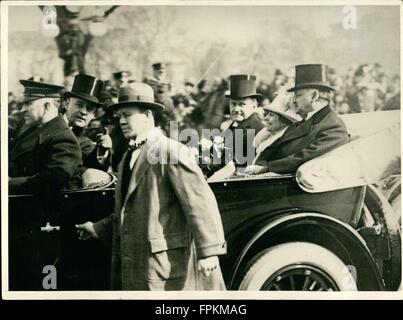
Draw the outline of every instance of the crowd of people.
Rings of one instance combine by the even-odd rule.
[[[229,113],[228,103],[224,95],[228,87],[228,79],[223,78],[203,79],[198,82],[192,79],[186,79],[181,87],[176,87],[169,82],[165,63],[156,63],[152,65],[153,77],[144,80],[152,86],[156,93],[157,99],[167,107],[167,119],[178,121],[180,128],[192,128],[204,126],[208,127],[212,117],[219,116],[215,123],[228,119]],[[378,63],[349,67],[346,73],[341,74],[331,67],[328,71],[330,84],[336,89],[331,99],[331,107],[336,113],[341,114],[385,110],[400,109],[400,79],[398,75],[391,76],[385,73]],[[99,98],[103,104],[88,127],[88,131],[96,132],[101,126],[111,122],[113,116],[108,110],[108,106],[117,100],[119,88],[133,82],[130,71],[120,71],[113,74],[111,79],[106,81],[103,96]],[[261,79],[257,86],[257,92],[261,93],[264,97],[260,103],[262,107],[270,104],[278,93],[292,86],[295,78],[293,72],[283,72],[277,68],[271,81]],[[21,107],[21,99],[10,92],[8,98],[9,129],[13,130],[18,120],[18,114]],[[44,82],[42,78],[36,76],[31,78]],[[215,110],[211,110],[211,99]]]
[[[142,80],[153,88],[156,100],[165,106],[165,110],[157,115],[157,121],[168,133],[170,121],[176,121],[179,130],[189,128],[200,130],[204,128],[224,128],[231,121],[229,103],[226,93],[229,89],[229,79],[220,78],[195,80],[189,78],[184,81],[182,87],[178,87],[170,83],[167,71],[167,64],[163,62],[157,62],[151,66],[152,76]],[[400,109],[400,76],[388,76],[377,62],[358,66],[351,66],[346,73],[341,74],[332,68],[328,68],[328,82],[335,89],[331,95],[330,108],[338,114]],[[110,170],[116,171],[118,163],[127,147],[127,143],[120,131],[115,115],[109,106],[117,102],[120,88],[136,81],[130,71],[120,71],[112,74],[111,79],[104,82],[104,88],[99,94],[99,105],[94,110],[94,115],[79,135],[82,136],[84,132],[89,141],[96,141],[96,137],[107,130],[112,139],[114,157],[112,157]],[[255,112],[263,118],[264,108],[271,104],[279,93],[283,93],[295,84],[295,72],[284,72],[277,69],[272,80],[267,82],[261,76],[256,88],[256,92],[262,95]],[[10,92],[9,97],[8,112],[9,138],[12,139],[17,134],[24,122],[21,111],[23,100]],[[39,82],[44,82],[43,77],[34,76],[28,80]]]

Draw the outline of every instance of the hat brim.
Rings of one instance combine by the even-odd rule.
[[[270,106],[266,106],[262,108],[267,111],[270,111],[279,115],[285,118],[294,123],[302,120],[302,118],[298,119],[291,116],[273,108],[270,108]]]
[[[46,98],[44,97],[33,97],[28,96],[24,97],[21,101],[20,99],[20,103],[25,104],[29,102],[35,101],[36,100]]]
[[[250,98],[256,98],[258,102],[261,102],[263,99],[263,95],[257,93],[255,94],[243,96],[233,96],[230,94],[226,94],[225,97],[232,99],[244,99],[249,97]]]
[[[335,91],[335,89],[333,87],[326,85],[318,83],[308,83],[300,85],[294,87],[287,90],[287,92],[294,92],[301,89],[313,88],[316,89],[326,89],[330,91]]]
[[[116,110],[123,107],[143,107],[148,108],[154,111],[162,111],[166,108],[163,105],[155,102],[151,102],[133,101],[124,101],[126,102],[122,102],[110,105],[109,108],[113,110]]]
[[[83,95],[78,94],[70,91],[66,91],[68,92],[63,93],[63,98],[66,99],[72,97],[78,98],[86,101],[98,108],[103,106],[103,104],[96,101],[92,100],[87,97]]]

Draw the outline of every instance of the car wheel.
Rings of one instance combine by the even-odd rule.
[[[315,244],[304,242],[291,242],[274,246],[263,251],[253,258],[246,266],[239,288],[241,290],[260,290],[264,291],[271,290],[321,291],[357,290],[356,281],[347,267],[335,254],[321,246]]]
[[[390,251],[390,259],[384,261],[382,265],[383,275],[386,285],[386,289],[393,291],[397,290],[401,281],[401,221],[399,204],[396,202],[400,201],[400,186],[394,194],[395,195],[388,198],[392,200],[394,208],[393,208],[381,192],[374,185],[368,185],[366,193],[364,203],[372,217],[373,223],[381,226],[382,234],[388,239]],[[393,210],[399,210],[399,212],[395,211]]]

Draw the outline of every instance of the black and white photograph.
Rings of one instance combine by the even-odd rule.
[[[401,182],[401,1],[211,1],[2,1],[1,6],[1,179],[2,299],[30,299],[230,299],[402,299]],[[242,314],[240,307],[219,307],[217,312]],[[206,304],[205,315],[216,311]],[[163,307],[160,314],[169,314]]]

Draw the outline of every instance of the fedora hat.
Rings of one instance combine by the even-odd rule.
[[[291,104],[292,95],[285,92],[280,92],[274,99],[271,103],[270,105],[266,106],[263,107],[264,110],[273,112],[281,116],[282,116],[292,122],[298,122],[302,120],[302,117],[296,113]]]
[[[230,75],[230,88],[229,93],[225,96],[231,99],[241,99],[245,98],[250,97],[256,98],[259,102],[263,99],[262,95],[256,92],[256,75]]]
[[[79,74],[75,76],[73,85],[71,91],[66,91],[63,95],[64,98],[74,97],[82,99],[92,104],[97,106],[101,106],[102,104],[99,99],[101,95],[104,86],[104,82],[92,76],[85,74]]]
[[[311,88],[319,88],[327,90],[335,90],[330,85],[328,77],[328,69],[327,65],[319,64],[306,64],[304,65],[297,65],[295,68],[295,86],[287,91],[290,92],[294,92],[300,89]]]
[[[119,94],[118,103],[111,105],[110,107],[115,110],[121,107],[130,106],[142,106],[151,109],[155,111],[161,111],[166,108],[161,104],[155,102],[154,97],[154,92],[151,86],[145,83],[137,82],[133,82],[120,89]]]

